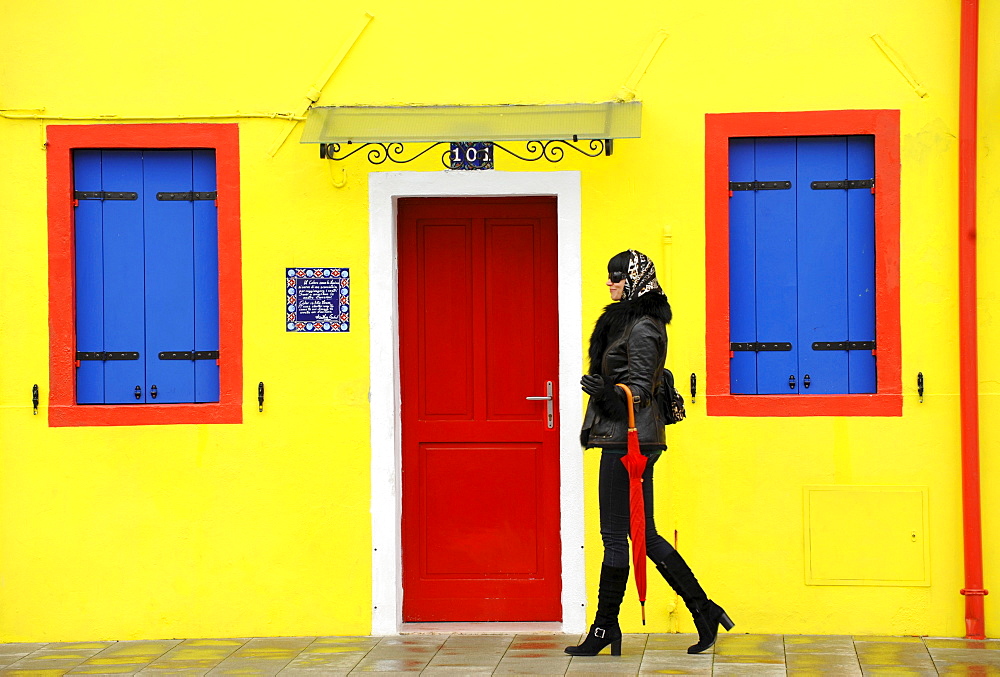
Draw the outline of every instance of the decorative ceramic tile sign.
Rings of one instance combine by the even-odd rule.
[[[286,271],[286,332],[308,332],[317,333],[349,331],[350,319],[350,304],[349,297],[350,281],[348,268],[296,268],[288,267]]]
[[[450,146],[449,157],[451,169],[466,170],[494,169],[494,162],[493,158],[494,144],[490,142],[452,142]]]

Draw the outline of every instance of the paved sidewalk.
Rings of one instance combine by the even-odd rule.
[[[556,634],[421,634],[381,637],[316,637],[56,643],[44,644],[0,644],[0,675],[126,674],[233,675],[343,675],[364,673],[442,675],[627,675],[650,674],[742,675],[1000,675],[1000,640],[975,641],[908,637],[758,635],[722,634],[716,646],[701,655],[688,655],[685,650],[697,637],[686,634],[626,634],[622,656],[571,657],[563,653],[564,645],[577,643],[581,636]]]

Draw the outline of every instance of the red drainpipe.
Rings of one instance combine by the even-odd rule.
[[[962,0],[961,12],[959,123],[959,293],[960,391],[965,586],[961,591],[966,601],[966,637],[970,639],[985,639],[984,597],[989,592],[984,589],[982,544],[979,445],[977,306],[976,214],[977,146],[978,137],[977,118],[979,0]]]

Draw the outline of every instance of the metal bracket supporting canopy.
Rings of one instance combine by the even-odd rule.
[[[561,161],[565,157],[567,148],[587,157],[610,156],[613,152],[613,139],[581,141],[575,138],[571,140],[524,141],[524,149],[516,151],[494,142],[436,142],[415,151],[408,151],[404,143],[385,143],[373,142],[361,144],[343,144],[336,143],[320,144],[320,159],[342,160],[367,149],[367,159],[372,164],[382,164],[388,161],[398,164],[405,164],[413,161],[439,146],[446,145],[445,150],[441,154],[442,165],[448,169],[494,169],[494,151],[500,150],[522,161],[536,161],[543,160],[554,163]],[[474,146],[485,153],[485,162],[474,163],[455,157],[456,153]]]

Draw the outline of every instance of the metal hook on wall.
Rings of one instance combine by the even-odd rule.
[[[697,389],[697,378],[695,373],[691,373],[690,378],[690,382],[691,402],[694,403],[695,401]]]
[[[264,383],[261,381],[258,386],[258,400],[259,412],[263,412],[264,394]]]
[[[332,184],[336,188],[343,188],[347,182],[346,169],[342,166],[335,168],[332,162],[328,163]]]
[[[32,385],[32,397],[33,415],[37,415],[38,411],[39,401],[39,389],[37,384]]]
[[[923,403],[924,387],[924,377],[922,372],[918,372],[917,379],[917,387],[919,399],[919,403]]]

